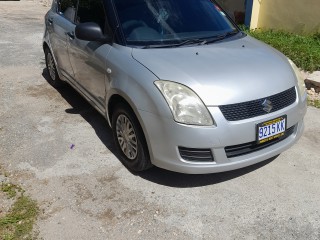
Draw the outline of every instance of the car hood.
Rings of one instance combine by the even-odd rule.
[[[276,50],[261,42],[251,37],[247,36],[241,39],[199,46],[189,46],[174,48],[140,49],[134,48],[132,52],[133,57],[152,72],[160,79],[174,81],[186,85],[195,91],[207,106],[213,106],[243,102],[261,98],[273,95],[285,90],[295,85],[296,78],[290,65],[285,56]]]

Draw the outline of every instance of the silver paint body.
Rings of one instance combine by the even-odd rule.
[[[44,41],[50,48],[54,56],[60,78],[70,84],[80,93],[111,123],[108,114],[109,100],[114,95],[119,95],[128,102],[137,116],[145,135],[152,163],[159,167],[178,172],[197,174],[219,172],[241,168],[273,157],[281,153],[293,145],[299,138],[304,130],[303,119],[306,112],[306,95],[300,96],[297,80],[293,70],[284,55],[267,45],[248,36],[235,40],[223,41],[207,45],[172,48],[148,49],[133,48],[116,44],[99,44],[70,38],[66,33],[74,31],[76,26],[55,12],[56,7],[54,2],[52,8],[45,17],[46,27],[44,37]],[[216,122],[216,126],[204,127],[179,124],[173,120],[172,114],[163,96],[153,83],[158,79],[172,81],[184,84],[197,93],[207,107]],[[295,86],[298,98],[294,104],[279,111],[257,117],[239,121],[229,122],[225,118],[217,106],[248,101],[270,96],[286,90]],[[292,135],[286,139],[274,145],[253,153],[228,159],[223,147],[256,141],[256,124],[287,114],[288,119],[287,128],[297,125]],[[211,148],[215,161],[210,163],[184,161],[179,155],[178,146],[194,148]],[[48,24],[48,19],[53,19],[53,24]]]

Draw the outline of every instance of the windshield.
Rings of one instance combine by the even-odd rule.
[[[232,24],[218,6],[210,0],[115,0],[116,9],[127,44],[132,45],[166,44],[175,43],[179,43],[186,40],[202,39],[206,39],[237,31],[236,27]]]

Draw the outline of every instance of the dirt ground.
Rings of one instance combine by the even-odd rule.
[[[114,148],[111,131],[106,122],[92,107],[68,86],[58,91],[52,88],[46,81],[47,77],[41,43],[43,31],[43,18],[47,8],[41,3],[25,2],[0,2],[0,164],[9,174],[10,179],[21,185],[32,198],[38,201],[41,211],[35,230],[39,239],[220,239],[320,239],[320,109],[309,108],[305,119],[306,127],[304,135],[296,145],[277,158],[243,169],[226,173],[203,175],[185,175],[154,168],[147,172],[135,175],[130,172],[122,165],[114,154]],[[74,149],[69,148],[74,143]]]

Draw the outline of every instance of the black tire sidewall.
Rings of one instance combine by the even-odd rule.
[[[136,172],[146,170],[152,166],[150,159],[148,150],[143,132],[141,127],[135,115],[132,110],[128,107],[122,104],[117,105],[112,115],[112,128],[113,136],[117,150],[119,154],[120,161],[130,170]],[[137,154],[136,158],[132,160],[126,157],[121,148],[117,138],[116,127],[116,121],[120,115],[124,115],[128,118],[132,125],[134,129],[137,139]]]

